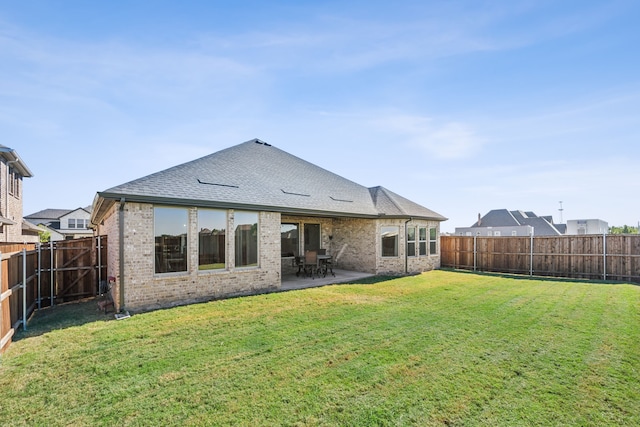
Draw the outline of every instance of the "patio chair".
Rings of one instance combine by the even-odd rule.
[[[317,258],[317,251],[311,251],[307,250],[309,251],[305,251],[305,256],[303,262],[303,269],[305,276],[311,276],[314,280],[314,276],[317,271],[318,267]]]
[[[333,264],[332,257],[328,258],[318,258],[318,275],[324,277],[330,272],[335,278],[335,274],[333,271]],[[318,249],[318,255],[321,256],[327,255],[327,249]]]

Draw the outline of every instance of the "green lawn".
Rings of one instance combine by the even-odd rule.
[[[43,310],[31,321],[28,334],[19,335],[2,359],[0,367],[0,425],[278,425],[301,426],[329,425],[348,426],[391,425],[475,426],[554,425],[601,426],[640,426],[640,286],[525,279],[436,271],[417,276],[225,300],[135,315],[123,321],[94,320],[110,318],[96,312],[95,301]]]

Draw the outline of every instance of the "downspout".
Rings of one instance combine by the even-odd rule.
[[[404,226],[405,244],[405,248],[404,253],[405,251],[405,274],[408,274],[408,257],[407,246],[408,248],[407,239],[407,224],[412,221],[414,220],[411,216],[409,219],[405,221]]]
[[[122,312],[124,308],[124,279],[125,275],[124,268],[124,247],[125,249],[124,238],[125,235],[124,230],[124,214],[125,198],[120,198],[119,217],[119,277],[119,311]]]

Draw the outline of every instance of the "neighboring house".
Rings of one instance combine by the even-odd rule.
[[[608,223],[602,220],[598,219],[585,219],[581,220],[567,220],[567,235],[576,235],[597,234],[601,234],[608,233],[609,228]]]
[[[566,228],[566,224],[554,224],[551,216],[538,217],[534,212],[514,211],[510,211],[506,209],[492,210],[482,217],[470,227],[457,227],[454,235],[469,236],[529,236],[533,233],[534,236],[555,236],[564,234]]]
[[[118,309],[141,310],[205,300],[280,290],[283,270],[291,261],[285,262],[282,257],[304,254],[305,250],[323,249],[339,258],[339,268],[375,274],[404,274],[431,270],[440,266],[439,229],[443,216],[381,187],[367,188],[289,154],[262,141],[255,139],[190,162],[99,192],[94,201],[91,221],[98,234],[108,236],[108,275],[116,278],[112,291]]]
[[[40,227],[45,230],[50,232],[51,237],[51,241],[66,240],[93,236],[93,231],[88,227],[91,215],[91,207],[86,208],[68,209],[47,209],[25,216],[26,220],[35,225]]]
[[[33,177],[32,173],[14,149],[0,145],[0,241],[13,243],[36,242],[39,240],[38,233],[28,224],[24,223],[23,216],[23,178],[28,178]]]

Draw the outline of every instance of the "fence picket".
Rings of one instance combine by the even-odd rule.
[[[534,274],[538,276],[552,276],[585,279],[600,279],[640,283],[640,235],[588,235],[582,236],[497,237],[469,236],[441,236],[441,267],[521,274]]]
[[[99,291],[98,277],[106,277],[107,243],[106,236],[102,236],[37,245],[31,244],[22,245],[14,244],[0,244],[0,263],[0,355],[10,345],[15,329],[21,325],[26,328],[27,324],[26,320],[36,308],[53,305],[57,298],[59,302],[97,295]],[[49,304],[42,304],[46,299]],[[57,264],[63,267],[56,268]],[[48,275],[42,272],[51,272]]]

